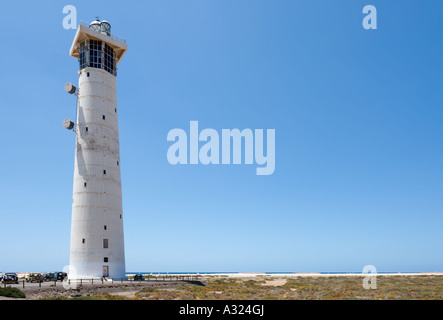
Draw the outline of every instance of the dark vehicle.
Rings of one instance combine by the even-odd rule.
[[[55,273],[57,280],[63,281],[67,276],[67,273],[63,272],[55,272]]]
[[[134,281],[143,281],[145,280],[144,276],[140,274],[136,274],[134,277]]]
[[[63,272],[52,272],[50,273],[46,273],[42,276],[44,276],[44,281],[63,281],[67,274]]]
[[[46,273],[44,274],[43,275],[44,281],[56,281],[57,279],[56,274],[54,273]]]
[[[9,284],[13,283],[18,284],[18,277],[16,273],[5,273],[2,278],[1,281],[1,282],[5,284]]]

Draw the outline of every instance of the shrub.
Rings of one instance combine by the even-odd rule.
[[[0,296],[15,298],[26,298],[26,295],[20,290],[16,288],[13,288],[9,286],[9,287],[4,288],[0,288]]]

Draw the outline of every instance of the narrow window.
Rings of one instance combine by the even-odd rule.
[[[107,226],[105,224],[104,226],[104,230],[107,230]]]
[[[87,73],[87,77],[90,77],[90,73],[88,71]]]
[[[108,257],[104,257],[104,262],[108,263],[106,262],[108,262]]]
[[[85,244],[85,239],[82,239],[82,243]]]
[[[122,219],[122,215],[120,215],[120,219]]]
[[[103,239],[103,248],[109,248],[108,243],[108,239]]]
[[[87,187],[87,182],[85,182],[84,185],[84,187]]]
[[[115,108],[115,113],[117,113],[117,108]]]
[[[88,127],[86,127],[85,130],[85,132],[88,132]]]
[[[119,166],[119,161],[117,161],[117,166]]]
[[[106,118],[104,114],[103,116],[103,120],[107,119]]]
[[[106,170],[103,170],[103,174],[106,175]]]

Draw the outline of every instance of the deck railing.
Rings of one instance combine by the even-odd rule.
[[[122,42],[126,44],[126,39],[120,37],[114,34],[110,33],[106,33],[106,35],[118,41]],[[89,28],[89,26],[90,24],[84,21],[80,21],[79,24]],[[102,34],[103,33],[97,32],[100,34]],[[91,30],[93,30],[92,28]]]

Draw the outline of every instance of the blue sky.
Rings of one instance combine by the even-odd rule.
[[[323,0],[249,0],[125,1],[124,7],[118,1],[10,1],[1,4],[0,17],[2,39],[0,83],[1,111],[0,204],[1,232],[0,271],[38,271],[59,270],[68,265],[75,136],[61,127],[64,118],[75,118],[75,101],[62,90],[66,81],[77,83],[78,62],[67,54],[76,31],[62,29],[64,5],[76,5],[79,20],[90,22],[97,16],[112,23],[112,32],[128,40],[128,51],[118,68],[118,95],[126,259],[127,271],[177,272],[210,271],[278,272],[361,271],[365,265],[375,265],[378,271],[443,271],[443,234],[440,229],[443,222],[443,117],[441,87],[443,82],[442,3],[437,1]],[[189,121],[197,120],[201,129],[276,129],[276,170],[272,176],[256,176],[256,165],[172,166],[167,162],[167,133],[177,127],[189,131]],[[362,8],[369,3],[378,7],[378,30],[364,30]]]

